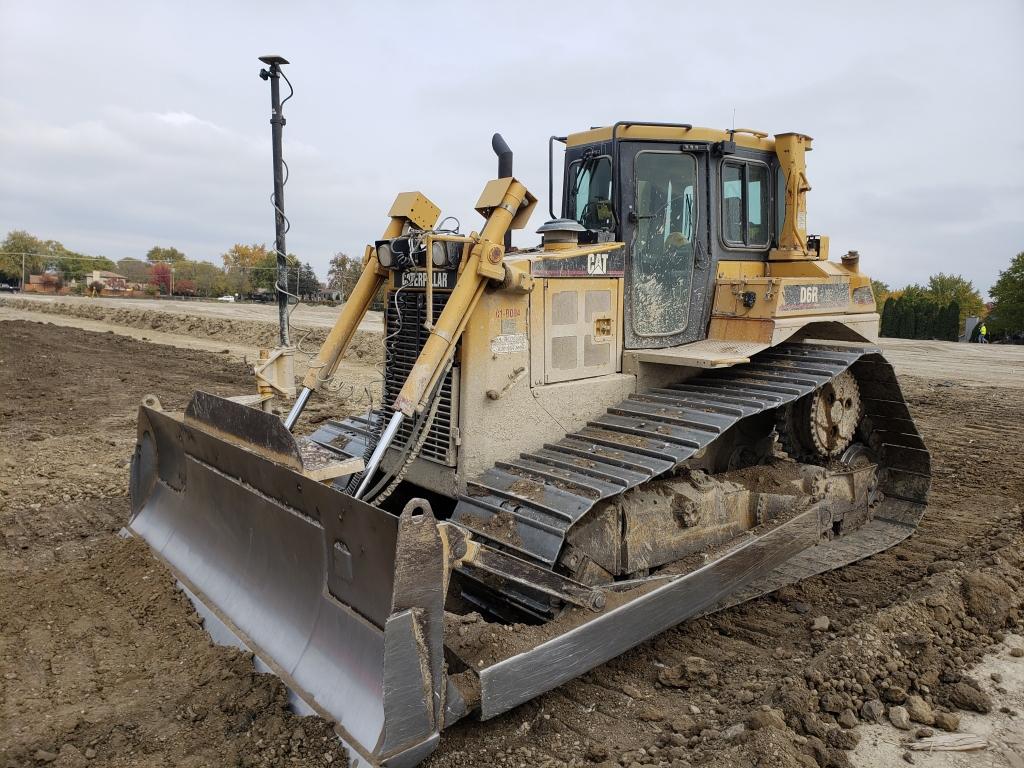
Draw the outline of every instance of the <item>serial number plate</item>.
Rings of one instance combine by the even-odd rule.
[[[521,334],[503,334],[493,337],[490,342],[490,347],[493,354],[507,354],[527,351],[528,345],[527,334],[523,333]]]

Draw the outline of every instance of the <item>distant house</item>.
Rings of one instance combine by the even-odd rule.
[[[87,285],[92,285],[98,283],[103,287],[103,291],[107,291],[115,293],[120,293],[132,290],[126,277],[117,273],[105,270],[92,270],[91,277],[86,280]]]
[[[24,287],[24,292],[29,293],[58,294],[62,287],[62,281],[60,275],[55,272],[46,272],[42,274],[28,276],[28,282]]]

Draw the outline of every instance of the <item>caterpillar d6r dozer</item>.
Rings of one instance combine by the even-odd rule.
[[[475,206],[485,221],[479,233],[463,234],[438,226],[439,209],[418,191],[398,194],[382,236],[366,249],[362,275],[305,379],[287,418],[197,391],[184,414],[164,412],[155,401],[141,407],[133,469],[131,530],[151,545],[203,611],[211,633],[243,645],[286,682],[304,708],[331,720],[358,764],[415,765],[436,747],[441,730],[467,715],[489,719],[586,671],[688,618],[712,612],[884,550],[913,532],[923,513],[930,480],[930,461],[892,370],[875,345],[879,318],[870,284],[854,252],[830,262],[828,238],[807,233],[805,156],[812,144],[806,136],[631,121],[551,139],[548,159],[564,144],[563,191],[534,249],[511,249],[508,231],[525,227],[537,201],[511,171],[511,152],[496,134],[501,177],[487,182]],[[335,375],[359,322],[382,286],[385,292],[383,402],[365,415],[325,422],[309,437],[291,433],[309,396]]]

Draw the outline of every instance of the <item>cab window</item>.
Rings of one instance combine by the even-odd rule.
[[[723,164],[721,212],[722,220],[722,237],[727,245],[740,248],[766,248],[770,243],[771,234],[770,227],[770,172],[767,166],[761,163],[728,161]]]
[[[629,217],[635,224],[631,245],[632,311],[633,332],[638,336],[668,336],[683,332],[688,326],[695,257],[697,163],[690,154],[659,151],[641,151],[635,157],[635,206]]]
[[[577,221],[589,230],[611,230],[616,227],[612,207],[612,171],[611,158],[607,156],[598,156],[575,161],[569,165],[567,177],[567,215]]]

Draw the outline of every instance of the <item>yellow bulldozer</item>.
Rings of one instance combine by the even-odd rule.
[[[419,191],[398,194],[382,234],[365,252],[362,273],[284,419],[254,405],[197,391],[183,414],[164,412],[154,398],[141,407],[131,478],[132,532],[148,542],[201,610],[213,637],[243,646],[288,684],[298,708],[330,719],[358,765],[414,766],[436,748],[442,730],[464,717],[491,718],[571,679],[689,618],[715,611],[889,548],[914,531],[925,509],[931,464],[893,372],[876,345],[879,318],[870,283],[853,251],[831,262],[828,237],[807,234],[807,135],[625,120],[549,141],[549,193],[557,172],[563,184],[535,248],[511,249],[508,233],[527,226],[537,200],[511,172],[511,152],[498,134],[499,177],[487,182],[475,205],[484,225],[468,235],[439,223],[440,209]],[[335,376],[356,329],[380,289],[385,290],[383,402],[364,415],[325,422],[308,437],[292,434],[310,397]]]

